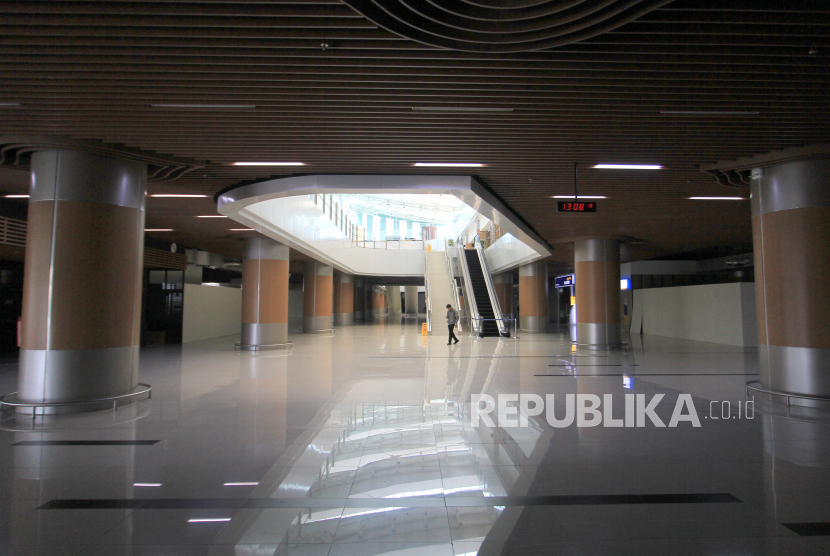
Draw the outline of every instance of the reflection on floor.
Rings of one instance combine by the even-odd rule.
[[[65,416],[38,423],[5,412],[0,433],[0,553],[24,555],[389,555],[402,556],[556,554],[601,555],[830,554],[830,411],[793,409],[789,417],[780,407],[758,402],[754,416],[746,411],[744,384],[758,373],[755,350],[647,336],[633,338],[628,351],[573,352],[567,334],[525,335],[518,339],[466,337],[456,346],[446,346],[443,336],[421,337],[419,322],[338,327],[335,335],[294,335],[294,352],[241,352],[233,350],[234,337],[143,350],[141,380],[154,385],[153,399],[110,412]],[[653,414],[668,425],[679,394],[690,394],[702,426],[656,427],[643,409],[644,426],[551,427],[544,413],[529,416],[526,427],[471,426],[471,394],[554,394],[556,411],[546,415],[564,420],[567,394],[592,394],[615,409],[605,417],[624,421],[627,394],[644,394],[643,407],[661,393],[665,396]],[[14,390],[15,364],[0,367],[0,387]],[[511,402],[491,415],[512,411]]]

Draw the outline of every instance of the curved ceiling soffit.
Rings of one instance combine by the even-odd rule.
[[[205,167],[208,162],[164,155],[159,153],[96,140],[76,139],[63,136],[13,136],[0,136],[0,166],[29,171],[32,152],[57,149],[78,150],[145,163],[148,167],[148,181],[152,183],[160,183],[174,181],[190,171]]]
[[[374,23],[396,34],[431,46],[462,51],[500,53],[525,52],[561,46],[584,40],[612,30],[633,21],[674,0],[379,0],[342,0],[347,4]]]
[[[260,181],[228,189],[217,196],[217,213],[232,217],[247,206],[268,200],[317,193],[396,193],[449,194],[460,198],[470,207],[479,212],[495,211],[501,215],[513,226],[519,239],[546,256],[550,255],[551,246],[520,216],[474,177],[462,175],[414,175],[308,174]],[[504,228],[509,228],[505,222]]]
[[[703,164],[699,165],[701,171],[713,177],[719,185],[736,188],[750,188],[752,169],[783,164],[817,157],[830,158],[830,143],[820,143],[774,151],[749,157]]]

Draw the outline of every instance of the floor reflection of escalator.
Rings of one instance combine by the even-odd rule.
[[[463,252],[465,256],[472,284],[471,285],[479,315],[484,320],[479,335],[482,336],[499,336],[499,332],[497,324],[495,320],[495,314],[490,299],[477,251],[465,249]]]

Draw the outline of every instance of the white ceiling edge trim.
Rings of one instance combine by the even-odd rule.
[[[351,193],[380,194],[406,193],[411,194],[444,194],[453,195],[472,208],[530,247],[539,256],[521,263],[525,264],[552,255],[545,241],[494,195],[472,176],[398,175],[348,175],[320,174],[273,179],[237,188],[219,196],[217,211],[240,223],[252,228],[309,256],[331,265],[344,272],[353,272],[349,268],[322,253],[263,220],[252,221],[253,214],[245,208],[255,204],[273,199],[314,194],[347,194]]]

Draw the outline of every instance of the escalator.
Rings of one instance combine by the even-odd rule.
[[[500,336],[499,327],[495,319],[497,318],[494,311],[481,265],[478,253],[475,249],[461,249],[460,251],[465,256],[471,284],[472,293],[475,297],[475,302],[480,318],[484,319],[479,332],[479,336]]]

